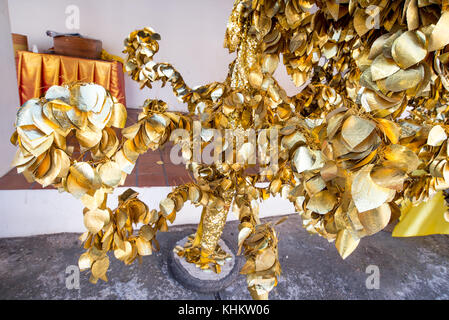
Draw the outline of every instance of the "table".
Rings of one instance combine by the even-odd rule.
[[[35,53],[26,51],[18,51],[18,55],[16,61],[18,84],[20,103],[22,104],[31,98],[40,97],[45,93],[47,89],[53,85],[61,85],[62,83],[79,81],[96,83],[104,87],[123,104],[126,106],[125,99],[125,90],[123,68],[122,62],[113,61],[94,60],[72,57],[50,54]]]

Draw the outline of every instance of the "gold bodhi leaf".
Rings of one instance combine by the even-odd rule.
[[[136,123],[126,127],[126,107],[98,84],[79,82],[49,87],[44,97],[28,100],[17,112],[16,129],[10,140],[18,149],[12,164],[27,180],[68,192],[83,202],[86,231],[81,238],[87,251],[79,258],[79,269],[92,271],[90,281],[107,280],[108,251],[127,265],[150,254],[159,247],[156,237],[157,231],[167,231],[186,201],[203,208],[198,228],[183,247],[175,247],[176,254],[202,270],[218,272],[230,256],[218,246],[230,207],[239,218],[238,248],[247,260],[240,273],[246,275],[249,292],[254,299],[265,299],[277,284],[281,271],[278,255],[278,239],[273,224],[260,222],[257,201],[279,195],[293,203],[307,231],[333,241],[342,258],[349,257],[364,237],[374,234],[398,217],[402,204],[426,201],[439,190],[449,188],[448,139],[447,134],[449,75],[449,7],[445,1],[373,1],[326,1],[236,0],[226,30],[224,46],[237,54],[224,81],[190,88],[173,65],[154,61],[161,36],[149,27],[131,32],[125,40],[125,71],[142,87],[151,88],[155,80],[170,85],[175,96],[187,105],[188,113],[172,112],[164,101],[149,99],[144,102]],[[112,210],[107,207],[107,198],[132,172],[141,154],[164,147],[169,141],[178,147],[193,180],[175,187],[155,209],[149,209],[131,188],[119,195],[117,208]],[[238,137],[246,129],[270,133],[256,137],[256,143],[246,137],[236,151],[227,137],[222,139],[215,161],[207,165],[196,158],[194,146],[203,154],[215,138],[213,130],[234,132]],[[273,76],[278,68],[284,67],[298,89],[290,97]],[[195,146],[190,139],[194,136],[195,119],[201,123],[200,144]],[[256,151],[261,162],[256,173],[249,171],[255,167],[249,163]],[[185,129],[186,135],[176,136],[177,129]],[[263,187],[258,182],[269,182]]]

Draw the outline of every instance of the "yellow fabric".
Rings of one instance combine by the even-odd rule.
[[[83,59],[79,58],[48,54],[43,54],[24,51],[19,51],[18,56],[17,69],[19,93],[21,104],[32,98],[38,97],[42,96],[49,87],[53,85],[60,85],[65,82],[73,82],[78,81],[93,82],[103,86],[111,92],[121,103],[125,105],[125,90],[123,68],[122,63],[115,61],[107,61]]]
[[[444,218],[444,214],[448,209],[445,204],[443,192],[439,191],[431,200],[422,203],[416,207],[412,207],[410,202],[403,204],[402,208],[400,221],[393,230],[392,237],[403,237],[422,236],[434,234],[449,234],[449,223]]]
[[[104,49],[102,49],[101,56],[100,58],[103,60],[108,61],[117,61],[123,64],[124,64],[124,60],[120,57],[115,55],[113,55],[109,53]]]

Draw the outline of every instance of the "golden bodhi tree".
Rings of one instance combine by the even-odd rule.
[[[29,100],[18,111],[15,132],[10,140],[19,147],[13,165],[29,180],[70,193],[83,202],[86,231],[81,237],[86,251],[79,259],[80,269],[91,269],[91,282],[105,280],[109,262],[108,251],[127,264],[157,249],[156,232],[167,230],[186,200],[203,208],[196,234],[177,253],[191,263],[218,272],[228,256],[218,245],[228,212],[232,209],[240,218],[238,245],[247,260],[241,274],[246,274],[248,287],[253,298],[267,298],[281,272],[278,256],[276,232],[270,223],[260,223],[257,202],[278,194],[292,202],[308,231],[333,241],[342,258],[346,258],[357,246],[361,238],[376,233],[400,215],[400,208],[405,202],[418,204],[449,186],[447,123],[449,79],[449,0],[409,0],[397,1],[375,0],[320,1],[316,0],[236,0],[227,27],[224,46],[237,55],[224,82],[216,82],[191,89],[172,65],[153,61],[161,37],[150,28],[133,31],[125,41],[126,70],[141,86],[150,88],[155,80],[170,84],[176,97],[188,106],[188,114],[171,112],[162,100],[146,100],[136,123],[125,128],[126,109],[102,87],[94,84],[74,83],[51,87],[42,98]],[[138,157],[149,149],[155,150],[171,140],[179,149],[195,181],[175,187],[156,209],[150,210],[130,188],[119,197],[118,207],[112,210],[107,207],[107,197],[132,171]],[[295,96],[288,96],[273,77],[281,57],[288,73],[299,90]],[[214,161],[205,164],[198,155],[214,142]],[[256,165],[251,160],[256,153],[259,160]]]

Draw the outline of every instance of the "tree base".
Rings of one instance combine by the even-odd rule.
[[[231,255],[230,259],[226,260],[221,267],[221,273],[216,273],[210,269],[208,270],[203,270],[192,263],[188,263],[184,258],[179,256],[174,250],[170,251],[168,258],[168,270],[175,280],[188,289],[202,293],[210,293],[220,291],[229,286],[239,275],[239,271],[241,268],[241,259],[235,256],[233,252],[226,244],[223,240],[219,240],[220,247],[225,251]],[[185,237],[177,242],[175,247],[178,246],[184,247],[189,237]]]

